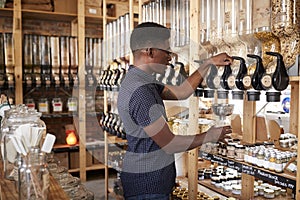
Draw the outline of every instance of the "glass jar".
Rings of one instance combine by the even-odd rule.
[[[18,168],[18,187],[19,199],[28,199],[43,200],[47,200],[48,193],[49,189],[49,172],[45,160],[45,154],[40,152],[39,149],[34,149],[25,157],[23,157],[22,165]]]
[[[260,149],[254,148],[252,154],[252,163],[251,164],[257,165],[257,157],[259,150]]]
[[[275,169],[276,154],[272,152],[270,155],[269,162],[269,170],[274,171]]]
[[[1,149],[3,161],[4,175],[5,178],[11,180],[16,180],[16,175],[17,169],[15,165],[17,157],[20,156],[24,156],[28,154],[29,150],[33,147],[39,146],[42,138],[45,134],[45,124],[40,118],[42,114],[34,110],[30,110],[24,105],[20,105],[5,111],[5,118],[2,124],[1,130],[2,136],[1,145]],[[25,146],[22,148],[20,147]]]
[[[67,107],[69,112],[77,112],[78,104],[78,102],[76,97],[70,97],[69,99],[68,97],[67,103]]]
[[[270,189],[264,189],[264,197],[268,199],[272,199],[275,198],[275,194],[274,190]]]
[[[248,163],[253,164],[253,154],[254,148],[253,147],[249,147],[248,156],[248,160],[247,158],[248,162]]]
[[[264,152],[265,151],[261,150],[258,152],[257,159],[257,166],[259,167],[263,167],[264,165]]]
[[[237,145],[235,146],[236,150],[235,151],[236,155],[235,159],[239,161],[244,161],[245,147],[242,145]]]
[[[277,154],[276,157],[274,168],[275,168],[275,172],[279,173],[283,172],[283,169],[282,158],[281,154]]]
[[[95,110],[95,101],[93,97],[94,96],[86,96],[86,112],[94,112]]]
[[[38,104],[38,108],[39,112],[44,113],[49,113],[49,103],[47,98],[40,98]]]
[[[270,155],[269,151],[265,151],[264,159],[264,163],[263,166],[265,169],[269,169],[270,167]]]
[[[29,98],[25,100],[25,104],[28,108],[29,109],[35,109],[35,103],[34,99],[30,98]]]
[[[227,148],[227,157],[232,158],[236,157],[235,156],[235,144],[233,143],[228,143]]]
[[[104,97],[99,95],[97,95],[96,98],[95,102],[95,106],[96,112],[100,112],[104,110],[104,104],[103,106],[104,101]]]
[[[242,186],[238,184],[237,185],[233,185],[232,188],[232,193],[236,195],[240,195],[241,193]]]
[[[62,98],[56,97],[58,98],[53,98],[52,101],[52,105],[53,111],[54,113],[58,113],[63,111],[63,103],[61,99]]]

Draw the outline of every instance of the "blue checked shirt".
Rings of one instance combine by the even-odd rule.
[[[155,80],[154,76],[150,75],[139,69],[131,65],[121,85],[118,98],[118,111],[125,128],[128,145],[127,151],[123,162],[123,166],[121,174],[121,179],[124,191],[124,196],[126,197],[144,194],[170,194],[175,183],[176,172],[173,154],[168,154],[161,149],[146,133],[143,128],[151,124],[162,116],[166,118],[164,103],[160,95],[164,87]]]

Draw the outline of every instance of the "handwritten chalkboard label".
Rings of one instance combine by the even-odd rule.
[[[236,170],[239,172],[247,174],[269,182],[277,185],[283,187],[295,190],[296,182],[297,181],[276,174],[263,170],[260,169],[249,165],[240,163],[241,162],[236,162],[233,160],[221,157],[222,156],[215,155],[200,151],[200,156],[205,159],[208,160],[212,161],[224,166],[227,166]]]

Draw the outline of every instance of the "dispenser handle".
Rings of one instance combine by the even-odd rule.
[[[252,54],[247,54],[247,58],[248,57],[256,59],[257,63],[256,64],[256,68],[252,76],[251,81],[252,87],[256,90],[262,90],[264,89],[261,82],[261,79],[265,72],[265,69],[262,62],[262,58],[260,56]]]
[[[272,84],[275,89],[279,91],[281,91],[287,88],[289,83],[289,77],[283,60],[283,56],[279,53],[275,52],[266,52],[267,55],[269,55],[277,57],[277,64],[274,74],[273,72],[272,80]]]
[[[239,90],[246,90],[246,88],[245,88],[243,83],[243,79],[247,73],[247,68],[245,63],[245,59],[241,57],[236,56],[232,56],[232,57],[234,60],[238,60],[240,61],[240,65],[239,70],[236,76],[235,82],[236,86]]]

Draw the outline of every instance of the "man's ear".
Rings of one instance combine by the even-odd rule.
[[[146,51],[147,55],[151,57],[152,59],[153,57],[153,49],[151,48],[147,48]]]

